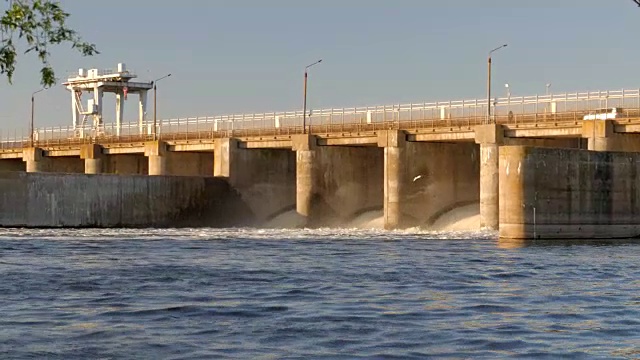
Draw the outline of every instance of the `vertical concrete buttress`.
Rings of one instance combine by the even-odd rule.
[[[103,163],[102,146],[95,144],[86,144],[81,146],[80,155],[81,159],[84,159],[85,170],[85,174],[99,174],[103,173]]]
[[[313,217],[312,211],[313,205],[313,198],[316,191],[315,186],[314,176],[316,164],[317,138],[312,135],[304,134],[302,135],[296,135],[292,136],[292,148],[296,153],[296,210],[298,214],[306,218],[307,222]]]
[[[148,175],[152,176],[167,175],[167,155],[166,143],[159,141],[154,141],[152,142],[147,142],[145,145],[145,155],[148,159]]]
[[[235,170],[234,172],[235,158],[237,156],[238,146],[238,140],[231,138],[224,138],[220,139],[217,139],[214,144],[214,176],[227,178],[232,187],[236,185],[237,175]]]
[[[499,148],[503,141],[504,137],[504,133],[501,125],[495,124],[488,124],[486,125],[480,125],[475,127],[475,140],[480,146],[480,224],[481,228],[497,230],[499,227]]]
[[[47,171],[47,160],[43,153],[42,149],[33,147],[29,148],[23,148],[23,160],[26,164],[26,172],[43,172]]]
[[[317,159],[316,151],[318,151],[317,140],[313,135],[304,134],[302,135],[296,135],[292,136],[292,148],[296,153],[296,212],[300,215],[306,218],[307,224],[313,217],[313,199],[316,192],[314,177]]]
[[[395,229],[402,226],[402,189],[403,181],[402,176],[405,164],[403,163],[406,140],[406,133],[398,130],[381,131],[378,136],[378,147],[384,147],[384,180],[383,184],[384,192],[384,199],[383,203],[384,211],[384,229]]]

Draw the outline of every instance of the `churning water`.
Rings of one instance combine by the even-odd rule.
[[[433,224],[421,226],[421,230],[442,231],[466,231],[468,232],[480,229],[480,207],[478,202],[473,204],[467,205],[454,208],[443,214]],[[379,230],[384,228],[384,215],[383,210],[367,211],[361,214],[347,224],[345,227],[355,229],[377,229]],[[267,223],[266,228],[278,229],[285,228],[302,228],[306,220],[294,210],[282,213]]]
[[[631,359],[640,357],[640,242],[544,243],[526,244],[498,242],[494,233],[355,230],[327,230],[182,229],[172,230],[3,230],[0,235],[0,358],[93,359],[302,359],[543,358],[578,358]]]

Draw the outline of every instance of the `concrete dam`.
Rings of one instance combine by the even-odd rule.
[[[302,127],[296,125],[303,115],[298,112],[185,120],[180,126],[168,121],[150,129],[144,121],[127,128],[119,122],[114,130],[107,127],[35,130],[31,138],[0,142],[0,171],[3,182],[0,199],[0,226],[176,226],[209,218],[202,226],[307,226],[311,227],[369,225],[377,223],[386,229],[441,226],[443,220],[456,221],[455,211],[479,218],[475,226],[499,231],[501,238],[531,238],[630,237],[639,235],[636,153],[640,153],[640,90],[614,92],[583,93],[502,99],[496,99],[493,117],[486,119],[482,100],[319,111]],[[617,118],[610,119],[592,111],[594,102],[616,106]]]
[[[268,138],[219,138],[209,142],[176,143],[159,141],[119,144],[80,144],[63,148],[23,148],[19,157],[1,159],[0,225],[5,226],[267,226],[275,221],[276,226],[348,227],[363,214],[379,211],[382,215],[381,226],[389,230],[417,226],[429,227],[453,210],[463,208],[479,213],[480,227],[499,230],[501,238],[627,237],[639,235],[637,175],[640,163],[634,142],[619,134],[619,143],[600,141],[610,147],[633,146],[629,152],[593,151],[580,149],[586,142],[569,139],[509,139],[505,126],[490,124],[474,126],[473,141],[418,141],[418,137],[402,130],[381,130],[349,136],[345,134],[300,134]],[[295,214],[295,218],[283,223],[282,216]]]
[[[385,215],[380,227],[399,228],[432,224],[443,214],[457,207],[479,204],[479,178],[480,154],[477,144],[416,143],[406,142],[406,133],[395,131],[382,131],[375,134],[371,144],[340,146],[322,146],[319,137],[312,135],[292,135],[286,147],[279,141],[269,143],[273,148],[253,148],[239,139],[220,139],[209,145],[200,145],[201,152],[176,152],[174,147],[162,142],[148,142],[140,145],[140,154],[105,154],[104,147],[94,144],[78,146],[78,157],[56,156],[55,150],[47,151],[40,148],[26,148],[22,159],[0,159],[4,191],[0,203],[3,214],[12,208],[31,215],[26,217],[4,216],[0,218],[0,225],[7,226],[131,226],[170,224],[175,212],[208,209],[224,218],[209,225],[220,223],[237,226],[264,226],[270,224],[319,227],[332,226],[348,226],[364,213],[379,212]],[[115,206],[113,217],[105,216],[111,206]],[[119,215],[121,209],[130,210],[127,216]],[[42,217],[34,216],[39,211],[43,212]],[[201,151],[208,147],[213,151]]]

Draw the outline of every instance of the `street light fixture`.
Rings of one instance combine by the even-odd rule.
[[[170,73],[153,81],[154,100],[153,117],[153,126],[152,133],[154,142],[157,138],[156,134],[157,130],[157,85],[155,84],[161,80],[171,76],[172,74]]]
[[[307,91],[308,73],[308,69],[315,65],[316,65],[322,62],[322,59],[319,60],[305,67],[304,80],[304,91],[303,112],[303,134],[306,134],[306,121],[307,113],[306,115],[307,101]]]
[[[487,93],[487,123],[490,123],[491,115],[491,73],[492,57],[492,53],[497,51],[505,47],[509,44],[504,44],[490,51],[488,57],[488,70]]]
[[[34,120],[35,100],[35,96],[36,94],[45,90],[45,88],[36,91],[32,93],[31,98],[31,109],[30,130],[30,135],[29,140],[30,138],[29,146],[33,148],[35,140],[34,137],[34,129],[35,131],[34,124]]]

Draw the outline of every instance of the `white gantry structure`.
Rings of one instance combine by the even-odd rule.
[[[75,137],[84,137],[86,132],[95,136],[104,135],[103,108],[103,93],[114,93],[116,97],[116,127],[114,135],[119,136],[122,128],[124,102],[129,94],[139,94],[139,130],[142,135],[144,130],[147,102],[147,93],[153,86],[153,82],[131,82],[137,76],[127,70],[125,63],[119,63],[117,70],[79,69],[76,76],[70,77],[64,84],[71,93],[73,126]],[[82,99],[83,93],[93,95],[87,101],[85,109]],[[92,118],[92,124],[87,123],[88,118]]]

